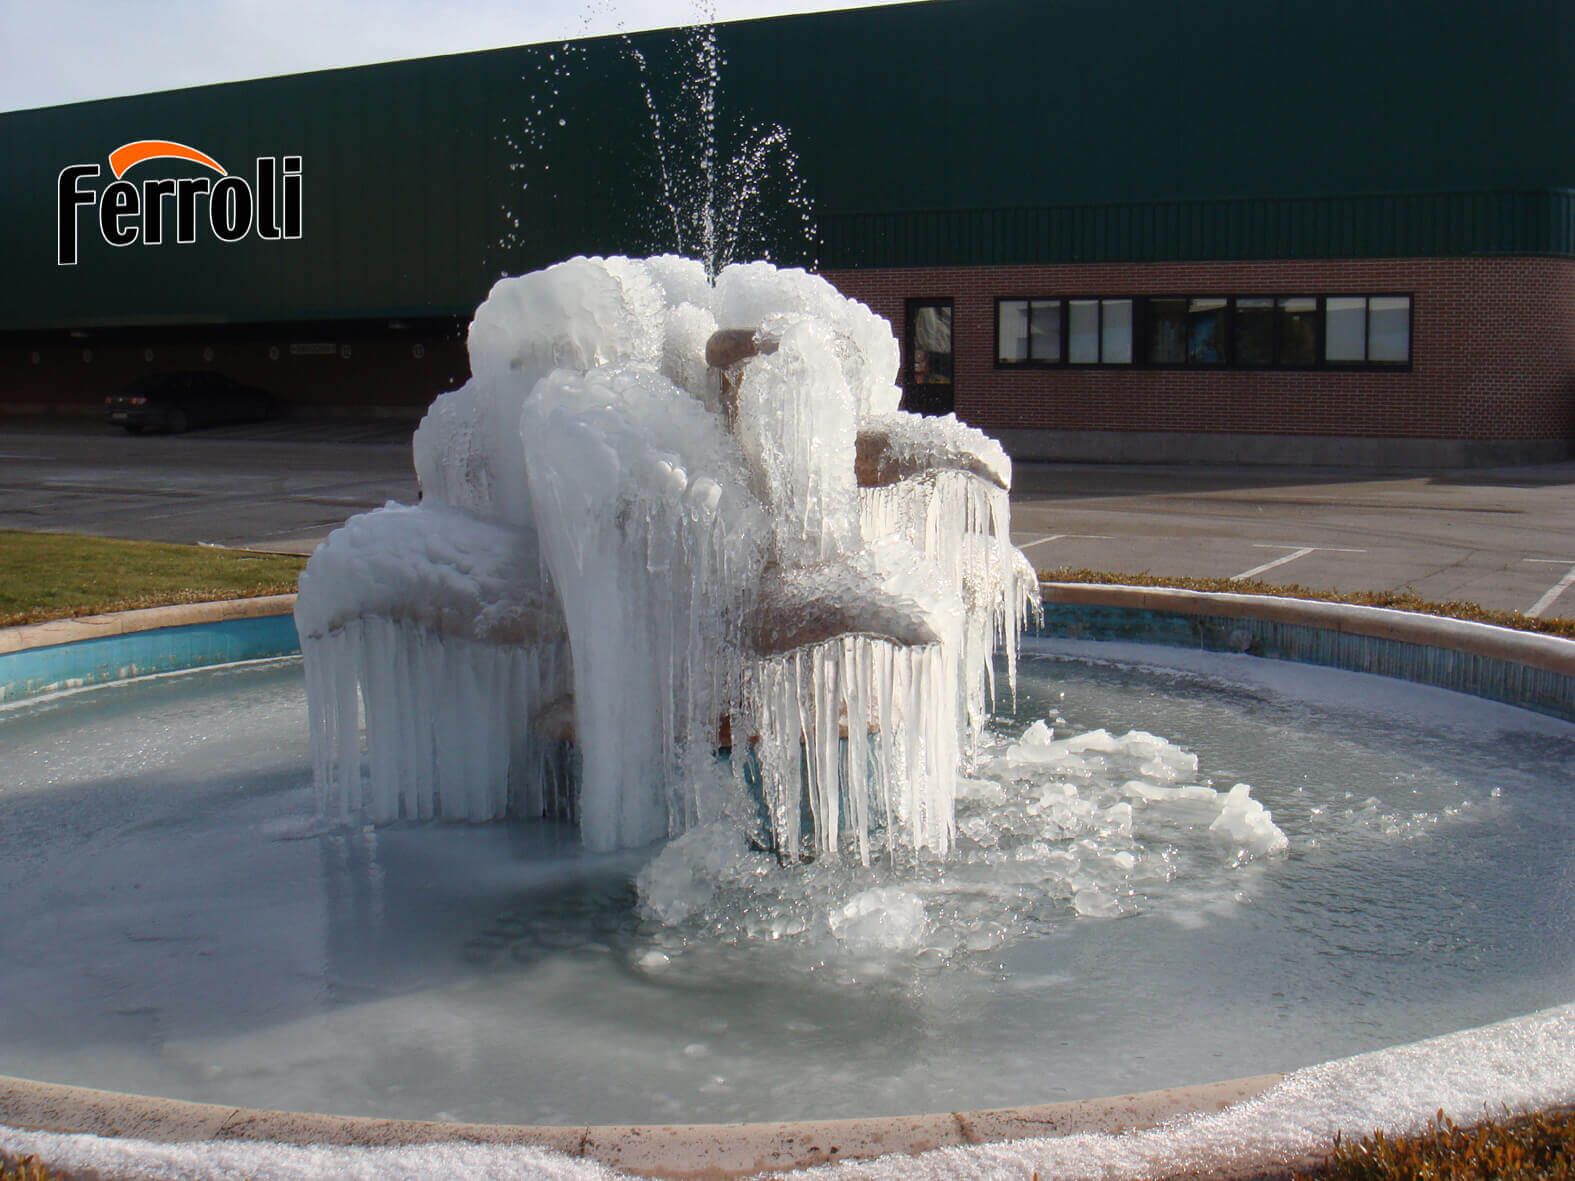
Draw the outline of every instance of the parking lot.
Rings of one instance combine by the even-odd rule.
[[[1360,470],[1021,464],[1014,496],[1014,538],[1040,569],[1082,567],[1180,577],[1248,577],[1346,591],[1408,589],[1432,600],[1462,599],[1548,617],[1575,615],[1575,463],[1485,470],[1387,473]],[[0,419],[0,528],[86,533],[305,553],[351,514],[416,496],[407,422],[289,421],[197,431],[178,436],[129,436],[95,421]]]
[[[196,430],[180,436],[130,435],[94,420],[0,420],[0,528],[83,533],[126,538],[221,545],[305,553],[349,516],[380,506],[388,500],[413,501],[417,493],[410,448],[411,422],[282,421]]]
[[[1340,591],[1407,589],[1434,601],[1463,600],[1550,617],[1575,613],[1575,463],[1526,467],[1428,473],[1378,473],[1358,470],[1041,465],[1020,469],[1014,499],[1014,538],[1039,568],[1082,567],[1183,577],[1254,578]]]

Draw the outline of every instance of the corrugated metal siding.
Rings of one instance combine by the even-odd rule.
[[[788,127],[821,224],[820,263],[831,266],[1010,261],[1570,252],[1569,191],[1575,184],[1575,4],[1562,0],[1188,0],[935,0],[929,2],[723,25],[722,122]],[[513,48],[0,115],[0,329],[212,319],[246,321],[464,313],[496,278],[576,253],[641,252],[668,246],[652,213],[657,193],[648,125],[622,41],[585,41],[565,74],[548,46]],[[307,221],[301,242],[116,249],[91,241],[78,268],[54,266],[55,175],[68,163],[101,161],[115,145],[138,138],[176,138],[243,168],[257,155],[304,155]],[[637,36],[669,90],[677,86],[672,34]],[[537,105],[544,110],[541,148],[519,154],[505,140]],[[784,232],[772,255],[807,262],[817,253]],[[517,241],[505,247],[505,207],[521,219]]]
[[[1265,198],[973,210],[931,210],[821,215],[820,263],[831,268],[1260,259],[1528,255],[1575,257],[1575,191],[1559,190],[1364,195],[1343,197]]]

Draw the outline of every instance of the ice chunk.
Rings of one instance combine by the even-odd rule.
[[[641,870],[636,882],[642,912],[666,925],[678,924],[702,908],[711,899],[720,883],[738,866],[752,857],[744,833],[730,821],[719,821],[697,828],[669,843]]]
[[[858,493],[854,470],[856,427],[855,404],[825,327],[809,319],[795,318],[781,322],[774,333],[779,345],[774,353],[754,358],[745,369],[738,396],[738,436],[776,519],[774,546],[778,560],[787,563],[814,561],[851,552],[858,537]]]
[[[927,913],[923,901],[911,892],[897,887],[877,887],[857,894],[831,913],[829,922],[833,935],[852,952],[866,954],[912,950],[921,945],[927,928]]]
[[[673,384],[705,402],[710,394],[710,373],[705,356],[706,344],[717,329],[716,321],[708,309],[689,303],[672,308],[666,320],[661,358],[661,371]]]
[[[1097,886],[1091,885],[1075,892],[1073,899],[1073,907],[1078,914],[1084,917],[1112,917],[1120,914],[1120,905],[1118,899],[1103,891]]]
[[[496,643],[535,643],[561,636],[563,626],[555,595],[543,580],[534,532],[482,521],[471,515],[437,506],[419,508],[390,504],[381,509],[352,518],[315,551],[301,577],[295,618],[304,633],[315,637],[363,617],[411,621],[440,634]]]
[[[1141,780],[1129,780],[1121,787],[1125,794],[1154,803],[1176,805],[1196,805],[1211,809],[1219,803],[1219,793],[1211,788],[1199,785],[1188,785],[1177,787],[1151,784]]]
[[[1217,839],[1236,847],[1249,856],[1263,855],[1282,852],[1289,847],[1288,837],[1273,823],[1271,813],[1258,801],[1252,798],[1248,784],[1238,783],[1226,794],[1220,814],[1210,827],[1210,831]]]
[[[1049,723],[1042,718],[1032,723],[1025,731],[1021,737],[1020,744],[1024,746],[1043,747],[1050,745],[1054,740],[1053,731]]]
[[[558,368],[583,373],[598,366],[622,363],[655,364],[661,354],[667,303],[644,262],[620,258],[577,257],[542,270],[497,282],[472,319],[467,344],[472,373],[479,380],[515,378],[528,394],[536,382]]]
[[[670,254],[652,257],[644,261],[650,279],[657,287],[666,306],[674,309],[687,305],[710,311],[714,298],[714,289],[707,275],[705,265],[698,260]]]
[[[870,487],[889,484],[928,472],[951,470],[970,473],[1004,490],[1010,490],[1012,477],[1011,462],[1002,445],[982,432],[959,421],[954,414],[936,417],[897,411],[866,416],[860,421],[859,446],[860,484]]]
[[[889,323],[861,304],[844,296],[823,278],[797,269],[779,269],[762,262],[729,265],[718,274],[713,309],[722,328],[758,328],[784,313],[810,317],[820,322],[836,341],[834,348],[859,416],[896,412],[902,394],[896,386],[900,353]]]

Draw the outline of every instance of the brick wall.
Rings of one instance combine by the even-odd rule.
[[[827,278],[889,320],[901,336],[907,298],[953,298],[955,394],[957,415],[982,428],[1063,431],[1146,431],[1484,440],[1565,440],[1575,437],[1575,259],[1504,258],[1278,261],[931,268],[827,271]],[[995,368],[994,299],[1009,296],[1325,294],[1412,293],[1412,369],[1406,372],[1200,371],[1121,369],[1024,370]]]
[[[374,411],[391,408],[412,413],[469,378],[469,364],[464,340],[451,329],[440,333],[418,327],[400,331],[320,323],[300,325],[223,326],[219,331],[194,327],[116,330],[73,340],[58,332],[31,339],[16,333],[0,338],[0,412],[102,412],[103,398],[145,375],[180,370],[212,370],[267,391],[304,414],[317,410]],[[304,343],[310,351],[293,352],[290,345]]]

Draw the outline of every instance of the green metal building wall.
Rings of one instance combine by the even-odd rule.
[[[783,230],[777,254],[830,267],[1176,259],[1575,254],[1575,7],[1566,0],[1188,0],[932,0],[927,3],[723,25],[723,120],[781,123],[790,130],[821,232],[810,244]],[[620,38],[562,46],[525,47],[148,95],[0,115],[0,330],[106,325],[465,314],[498,276],[580,252],[645,252],[666,246],[654,217],[653,152],[632,62]],[[189,142],[242,172],[256,155],[303,155],[306,223],[301,241],[111,248],[87,232],[79,266],[55,265],[55,175],[68,163],[101,162],[116,145],[145,137]],[[678,55],[678,33],[633,38],[659,70]],[[514,149],[527,116],[539,132],[537,147]],[[503,246],[510,214],[521,222],[516,242]]]

